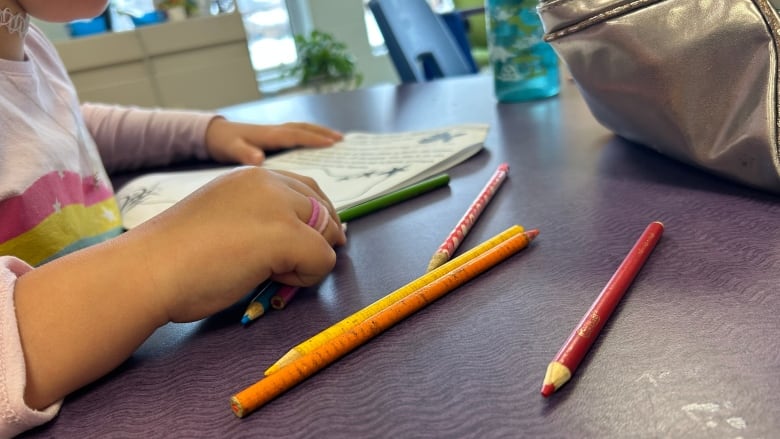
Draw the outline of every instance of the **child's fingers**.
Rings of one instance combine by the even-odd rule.
[[[315,180],[310,177],[287,171],[277,170],[272,171],[287,177],[288,179],[288,185],[297,191],[307,196],[314,196],[326,207],[329,214],[334,220],[338,221],[338,215],[335,208],[329,199],[316,182]],[[308,221],[309,216],[305,216],[304,222]]]
[[[291,271],[273,275],[272,279],[287,285],[296,286],[308,286],[313,285],[321,281],[327,274],[331,272],[336,262],[336,253],[332,246],[324,239],[313,239],[305,238],[292,240],[288,249],[291,254],[295,264]],[[309,233],[315,233],[317,232],[310,228]]]
[[[332,140],[338,141],[343,139],[343,135],[342,133],[324,126],[303,122],[292,122],[282,125],[288,127],[292,127],[301,130],[317,134],[317,135],[326,137]]]
[[[325,147],[330,146],[344,137],[340,133],[320,126],[305,123],[285,123],[287,124],[260,127],[248,125],[242,125],[248,128],[243,131],[246,141],[258,147],[271,150],[288,148],[301,146],[318,147]]]
[[[296,238],[286,240],[287,260],[294,264],[283,268],[283,274],[278,271],[272,276],[273,280],[292,286],[309,286],[317,283],[332,270],[336,262],[336,254],[332,246],[343,245],[347,240],[340,223],[333,220],[328,209],[317,196],[311,195],[306,198],[308,205],[304,212],[296,208],[298,217],[302,224],[292,229],[292,236]]]
[[[343,245],[346,241],[346,236],[340,222],[334,220],[327,208],[320,200],[315,197],[310,196],[309,200],[312,209],[307,225],[315,230],[324,237],[332,245]]]
[[[309,198],[312,210],[307,225],[313,228],[324,237],[332,245],[343,245],[347,241],[340,222],[334,220],[326,206],[316,197],[310,196]]]

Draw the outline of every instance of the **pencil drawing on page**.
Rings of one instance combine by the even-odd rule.
[[[156,191],[159,185],[155,184],[149,187],[137,187],[134,191],[125,193],[121,196],[116,197],[119,205],[120,211],[126,211],[132,209],[136,206],[145,203],[147,198],[156,194]]]

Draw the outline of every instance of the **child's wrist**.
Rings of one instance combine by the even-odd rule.
[[[219,159],[219,155],[216,150],[221,141],[219,135],[221,130],[221,126],[229,122],[222,116],[216,115],[208,122],[204,136],[204,149],[209,158],[214,159]]]

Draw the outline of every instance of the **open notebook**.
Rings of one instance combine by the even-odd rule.
[[[263,163],[262,167],[290,171],[314,178],[339,211],[420,181],[462,162],[482,149],[489,127],[484,124],[465,124],[422,131],[390,133],[376,133],[354,132],[346,134],[344,140],[328,148],[300,148],[273,155]],[[231,166],[205,170],[147,174],[132,180],[117,192],[124,228],[130,229],[163,211],[218,176],[236,167]]]

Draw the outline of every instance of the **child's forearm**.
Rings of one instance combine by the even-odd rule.
[[[42,408],[103,375],[124,361],[154,330],[170,321],[182,322],[198,320],[233,304],[258,284],[273,276],[293,286],[310,285],[322,279],[336,264],[334,246],[343,244],[346,238],[330,205],[330,217],[323,230],[316,230],[306,224],[312,213],[312,198],[327,200],[313,181],[300,176],[270,171],[256,167],[245,167],[223,175],[149,221],[110,241],[55,260],[19,277],[14,292],[18,323],[27,369],[25,400],[31,408]]]
[[[168,322],[165,310],[156,307],[156,285],[148,266],[154,259],[144,250],[142,241],[124,236],[114,240],[53,261],[27,273],[18,279],[15,291],[16,314],[25,358],[27,383],[25,391],[25,401],[31,408],[42,409],[82,386],[100,377],[119,365],[158,327]]]

